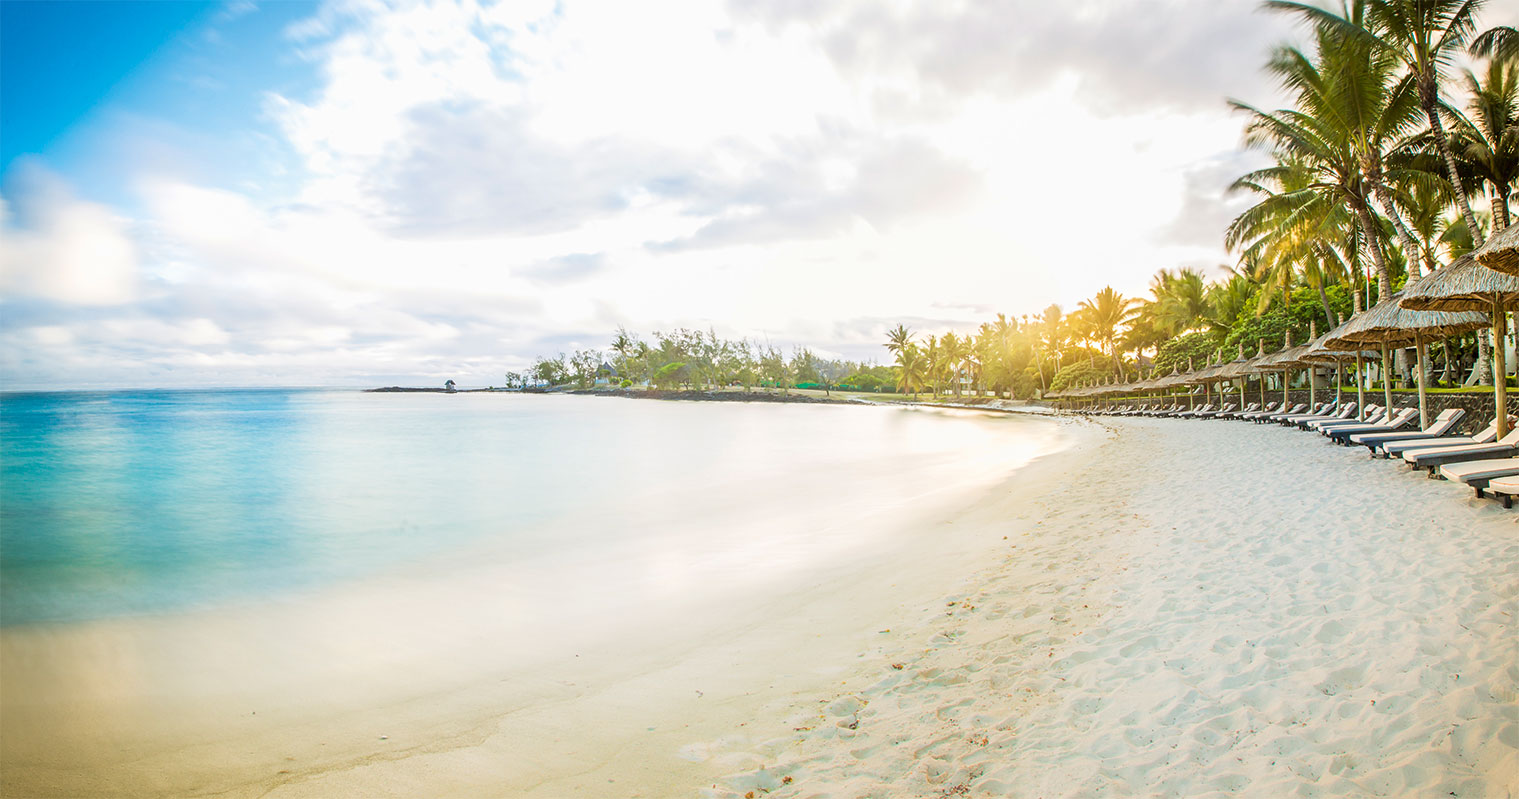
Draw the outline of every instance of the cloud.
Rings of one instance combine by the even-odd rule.
[[[735,15],[781,30],[798,27],[813,31],[838,68],[859,79],[891,84],[920,84],[961,97],[980,94],[1014,97],[1034,93],[1066,76],[1076,76],[1082,94],[1094,108],[1116,113],[1161,107],[1192,109],[1219,105],[1225,95],[1251,96],[1270,89],[1258,70],[1268,48],[1292,33],[1291,20],[1259,12],[1255,0],[1064,0],[1058,4],[1036,0],[886,4],[863,0],[828,4],[729,0]]]
[[[604,253],[576,253],[545,260],[516,271],[520,274],[536,282],[547,284],[562,284],[584,279],[602,272],[610,266]]]
[[[76,199],[60,179],[35,163],[21,163],[12,169],[0,200],[0,290],[11,296],[36,297],[78,305],[113,305],[130,301],[136,294],[139,275],[137,250],[128,234],[129,223],[104,206]]]
[[[859,221],[881,230],[905,219],[937,215],[958,209],[971,200],[980,187],[981,177],[974,168],[918,140],[868,143],[865,154],[852,160],[813,153],[811,158],[790,157],[758,166],[752,179],[709,192],[705,205],[715,217],[686,238],[656,243],[653,249],[669,252],[744,244],[765,244],[796,239],[813,239],[842,234]],[[830,163],[842,165],[850,174],[832,187],[827,173]]]
[[[1183,193],[1179,210],[1172,222],[1157,230],[1155,239],[1159,244],[1218,249],[1221,245],[1228,224],[1255,201],[1249,196],[1227,194],[1227,188],[1240,176],[1259,166],[1264,157],[1251,152],[1233,152],[1220,154],[1192,165],[1182,173]]]

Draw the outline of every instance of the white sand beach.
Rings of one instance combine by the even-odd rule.
[[[709,785],[705,796],[850,797],[943,796],[1085,797],[1096,796],[1512,797],[1519,793],[1519,571],[1519,517],[1463,487],[1429,479],[1310,435],[1273,426],[1141,419],[1095,421],[1114,433],[1043,497],[1000,522],[1009,537],[1002,554],[936,605],[921,607],[861,654],[860,666],[831,694],[772,706],[794,729],[777,740],[730,742],[722,756],[743,752],[751,765]]]
[[[718,621],[693,608],[682,625],[577,626],[581,637],[555,636],[551,617],[528,629],[502,621],[501,605],[459,601],[500,591],[497,572],[384,584],[279,608],[103,622],[0,634],[5,712],[3,793],[8,796],[498,796],[502,797],[1333,796],[1512,797],[1519,788],[1519,660],[1515,633],[1519,516],[1456,486],[1426,479],[1307,434],[1242,424],[1123,419],[1061,422],[1075,447],[1043,458],[1004,483],[891,508],[890,518],[913,536],[888,550],[860,553],[855,568],[782,581],[725,572],[713,595],[747,602]],[[607,598],[595,587],[527,584],[512,591],[550,596],[565,614],[588,613]]]

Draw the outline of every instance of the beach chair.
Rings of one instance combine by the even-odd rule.
[[[1261,417],[1275,413],[1280,406],[1280,401],[1274,401],[1255,411],[1244,411],[1238,414],[1236,418],[1253,421]]]
[[[1447,435],[1464,416],[1465,411],[1460,408],[1450,408],[1441,412],[1427,428],[1415,433],[1403,432],[1362,432],[1350,434],[1349,441],[1366,446],[1374,457],[1380,444],[1390,441],[1405,441],[1440,438]]]
[[[1344,413],[1344,407],[1336,407],[1334,401],[1329,401],[1314,406],[1305,412],[1293,414],[1288,414],[1277,417],[1274,421],[1285,426],[1296,425],[1304,421],[1334,418],[1337,414]]]
[[[1505,508],[1512,508],[1514,495],[1519,494],[1519,476],[1494,478],[1488,483],[1487,490],[1500,500]]]
[[[1398,411],[1394,416],[1384,423],[1380,424],[1365,424],[1338,426],[1328,430],[1321,429],[1322,433],[1339,445],[1346,446],[1350,444],[1350,436],[1357,433],[1381,433],[1395,431],[1411,423],[1417,417],[1419,412],[1417,408],[1406,408]]]
[[[1484,497],[1484,490],[1493,479],[1515,476],[1519,476],[1519,457],[1490,459],[1444,464],[1439,469],[1440,476],[1453,482],[1462,482],[1472,487],[1479,498]]]
[[[1194,417],[1199,414],[1208,412],[1213,410],[1216,406],[1211,403],[1208,403],[1194,410],[1183,411],[1173,415],[1177,417],[1186,418]]]
[[[1299,418],[1318,418],[1329,407],[1331,403],[1321,403],[1314,405],[1299,403],[1293,407],[1290,411],[1271,415],[1264,420],[1280,424],[1290,424],[1290,419]]]
[[[1383,458],[1401,457],[1406,451],[1470,444],[1486,444],[1496,440],[1497,425],[1496,420],[1472,436],[1452,436],[1435,439],[1417,439],[1388,441],[1379,445],[1378,451]],[[1510,417],[1511,423],[1518,422],[1514,417]]]
[[[1302,414],[1308,410],[1308,405],[1305,403],[1298,403],[1288,408],[1278,410],[1256,416],[1251,420],[1257,423],[1277,422],[1289,416]]]
[[[1197,418],[1217,418],[1219,415],[1230,412],[1237,407],[1237,403],[1226,403],[1218,409],[1197,414]]]
[[[1519,454],[1519,428],[1495,441],[1490,443],[1446,446],[1406,450],[1403,454],[1403,459],[1413,469],[1425,468],[1433,478],[1436,469],[1447,464],[1515,456]]]
[[[1243,414],[1255,412],[1260,409],[1260,403],[1252,403],[1242,409],[1232,410],[1218,414],[1215,418],[1228,419],[1235,419],[1240,418]]]
[[[1327,419],[1309,420],[1298,425],[1304,429],[1313,430],[1325,435],[1330,430],[1347,426],[1370,425],[1378,425],[1385,424],[1391,421],[1395,409],[1383,409],[1378,406],[1368,406],[1369,416],[1363,421],[1358,421],[1351,415],[1341,416],[1337,415]]]

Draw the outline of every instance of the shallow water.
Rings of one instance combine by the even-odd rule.
[[[886,407],[656,402],[599,398],[492,394],[368,394],[350,391],[231,390],[3,395],[0,399],[0,623],[8,626],[249,604],[417,569],[453,569],[461,560],[513,564],[539,584],[599,585],[664,594],[692,585],[772,581],[854,557],[879,542],[881,514],[941,491],[990,483],[1056,445],[1050,424],[1010,415]]]

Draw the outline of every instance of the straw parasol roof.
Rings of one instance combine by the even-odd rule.
[[[1264,356],[1246,356],[1242,355],[1238,358],[1221,367],[1218,377],[1228,379],[1233,379],[1256,373],[1254,367]]]
[[[1369,350],[1341,350],[1329,348],[1327,342],[1332,338],[1338,336],[1345,325],[1341,325],[1304,346],[1304,351],[1296,356],[1295,363],[1301,365],[1307,365],[1354,361],[1358,355],[1365,359],[1377,359],[1381,353]]]
[[[1474,310],[1490,311],[1495,300],[1509,310],[1519,306],[1519,268],[1512,274],[1505,274],[1482,265],[1469,253],[1459,258],[1449,266],[1433,271],[1404,289],[1402,307],[1418,311],[1443,311],[1454,312]],[[1512,226],[1509,231],[1517,230],[1519,226]]]
[[[1489,326],[1489,318],[1484,314],[1468,311],[1418,311],[1403,307],[1401,303],[1404,295],[1401,291],[1340,326],[1325,342],[1327,348],[1337,350],[1362,350],[1366,344],[1386,345],[1392,347],[1415,344],[1418,339],[1428,340],[1458,335]]]
[[[1495,235],[1473,253],[1478,263],[1487,268],[1503,273],[1519,275],[1519,223],[1515,223]]]
[[[1418,311],[1403,307],[1401,302],[1405,295],[1400,291],[1340,327],[1337,335],[1326,340],[1329,349],[1360,350],[1368,343],[1381,344],[1384,376],[1390,372],[1388,347],[1415,345],[1419,350],[1418,399],[1422,426],[1428,426],[1423,343],[1427,340],[1457,335],[1486,327],[1491,323],[1485,314],[1467,311]],[[1384,377],[1384,394],[1387,409],[1392,409],[1391,380]]]

